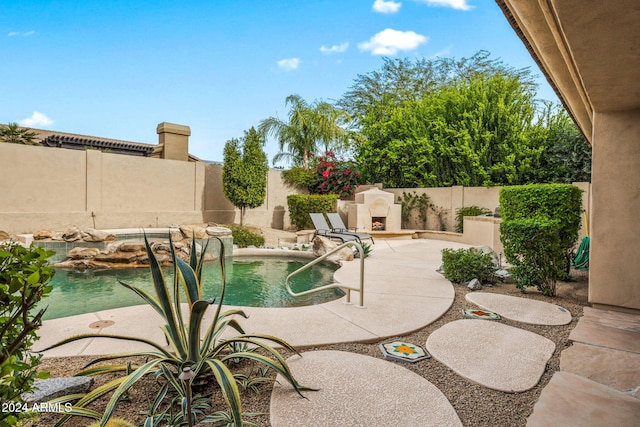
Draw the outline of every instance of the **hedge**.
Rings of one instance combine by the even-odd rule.
[[[568,276],[572,250],[577,240],[581,223],[582,203],[582,190],[570,184],[534,184],[501,188],[499,198],[502,221],[500,229],[506,260],[514,266],[513,273],[516,284],[521,290],[528,286],[536,286],[546,295],[555,295],[555,280]]]
[[[521,186],[505,187],[500,190],[499,199],[501,216],[504,222],[512,220],[528,218],[535,216],[541,216],[558,221],[561,245],[570,253],[577,240],[581,224],[582,204],[582,190],[570,184],[534,184]]]
[[[560,226],[558,221],[548,219],[541,216],[531,218],[503,221],[500,226],[501,238],[504,248],[505,257],[512,266],[511,273],[517,287],[524,292],[526,287],[535,286],[546,296],[555,296],[556,280],[562,277],[564,272],[565,250],[561,244],[559,234]]]
[[[295,194],[287,196],[287,200],[291,223],[296,226],[298,230],[309,229],[314,229],[309,213],[327,213],[336,211],[336,202],[340,196],[334,194],[322,195],[312,195]]]

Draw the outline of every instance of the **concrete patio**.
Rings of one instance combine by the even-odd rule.
[[[440,264],[442,249],[466,247],[461,244],[441,241],[421,240],[378,240],[371,256],[366,260],[365,279],[365,308],[344,304],[344,298],[319,305],[291,308],[245,308],[249,318],[240,322],[247,331],[275,335],[300,348],[333,343],[354,342],[375,342],[387,337],[400,336],[425,327],[447,312],[455,296],[451,283],[435,271]],[[596,426],[603,425],[640,425],[640,400],[638,396],[639,316],[605,313],[585,308],[585,316],[569,337],[578,343],[566,350],[562,360],[581,359],[576,369],[565,363],[544,390],[529,421],[529,425],[555,425],[559,408],[553,405],[558,393],[565,396],[562,412],[567,414],[562,425]],[[159,317],[147,307],[137,306],[45,321],[39,332],[38,348],[43,348],[69,336],[84,333],[122,334],[132,336],[143,336],[163,343]],[[427,380],[408,375],[407,380],[432,393],[433,399],[417,399],[410,388],[396,397],[395,404],[401,405],[403,414],[412,414],[404,421],[432,419],[437,426],[440,421],[450,425],[460,425],[455,412],[444,421],[435,415],[452,412]],[[353,388],[354,381],[368,384],[372,374],[382,381],[397,377],[397,372],[385,374],[389,368],[405,372],[403,367],[380,359],[364,362],[361,355],[347,353],[340,355],[340,364],[350,367],[350,374],[334,376],[330,380],[346,390]],[[141,349],[137,343],[94,338],[65,345],[45,352],[45,357],[106,354]],[[331,361],[336,355],[331,352],[310,352],[320,354],[292,364],[295,374],[307,379],[306,384],[322,384],[331,373],[317,367]],[[371,399],[381,397],[375,386],[362,393],[350,393],[349,408],[354,411],[371,412]],[[308,401],[307,413],[318,411],[326,415],[320,425],[339,425],[344,420],[333,418],[335,413],[322,405],[334,404],[318,395]],[[350,262],[336,272],[335,279],[341,283],[356,284],[359,267],[358,262]],[[590,400],[581,398],[585,393],[607,403],[602,417],[585,417]],[[286,399],[297,398],[278,388],[273,390],[282,408],[287,408]],[[288,425],[280,409],[272,417],[272,425]],[[606,358],[591,358],[589,351],[602,352],[606,346]],[[532,303],[531,311],[542,310],[538,315],[542,319],[545,307]],[[486,372],[472,372],[471,377],[487,377]],[[452,339],[463,340],[465,335],[462,331]],[[494,337],[499,344],[502,333],[498,331]],[[612,365],[607,361],[621,359],[620,364]],[[357,303],[359,294],[353,293],[352,300]],[[368,425],[387,425],[388,419],[380,423]],[[579,395],[568,394],[567,387]],[[370,365],[375,374],[366,369]],[[608,366],[610,373],[602,373]]]

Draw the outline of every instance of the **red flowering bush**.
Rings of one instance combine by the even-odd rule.
[[[338,194],[341,199],[352,199],[356,188],[359,184],[360,180],[360,173],[355,170],[355,164],[350,161],[338,160],[332,151],[327,151],[324,156],[318,156],[313,162],[317,178],[316,184],[312,187],[310,187],[310,191],[316,194]]]

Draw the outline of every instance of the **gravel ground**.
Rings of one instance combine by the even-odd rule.
[[[518,393],[507,393],[489,389],[464,379],[433,358],[414,364],[401,364],[406,368],[425,378],[440,389],[452,404],[464,426],[481,426],[504,427],[525,426],[526,418],[530,415],[543,387],[547,384],[554,372],[559,369],[559,354],[569,346],[568,335],[582,315],[583,307],[587,305],[587,295],[588,277],[586,272],[572,271],[572,282],[558,282],[557,294],[555,298],[546,297],[533,290],[524,295],[512,285],[503,284],[485,288],[482,292],[492,292],[529,298],[550,302],[568,309],[572,315],[572,323],[562,326],[541,326],[529,325],[503,319],[502,323],[536,333],[553,341],[557,346],[538,385],[529,391]],[[146,379],[133,389],[128,399],[117,406],[116,415],[125,418],[137,425],[142,424],[146,410],[155,396],[156,385],[152,379]],[[414,343],[424,345],[430,333],[447,323],[461,318],[461,310],[470,306],[465,299],[468,288],[455,285],[455,301],[450,310],[437,321],[422,329],[402,337],[393,337]],[[250,390],[242,392],[244,412],[258,412],[264,414],[250,420],[261,426],[270,426],[268,412],[272,384],[264,384],[258,387],[258,393]],[[45,359],[40,368],[55,377],[72,375],[91,359],[86,357]],[[355,352],[382,359],[378,346],[380,342],[370,343],[340,344],[300,349],[304,351],[317,350],[335,350]],[[55,424],[56,416],[44,414],[31,426],[47,426]],[[213,411],[226,409],[219,395],[213,395]],[[72,427],[89,425],[86,419],[74,417],[67,425]],[[95,403],[92,408],[99,411],[106,405],[106,399]],[[96,379],[96,384],[102,384],[115,376],[106,375]],[[283,237],[282,233],[274,233],[275,238]],[[240,365],[240,369],[248,369],[250,365]]]

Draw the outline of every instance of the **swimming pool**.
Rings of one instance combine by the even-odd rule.
[[[58,269],[50,284],[53,288],[52,292],[40,302],[39,307],[49,306],[42,319],[47,320],[115,308],[144,304],[141,298],[118,283],[117,279],[134,286],[153,291],[149,268],[128,268],[126,269],[92,270],[78,270]],[[226,262],[227,283],[224,304],[229,305],[264,307],[288,307],[318,304],[339,298],[345,294],[337,288],[302,297],[293,297],[288,294],[284,285],[287,275],[309,262],[308,258],[258,257],[231,257]],[[333,274],[338,265],[322,263],[295,276],[290,283],[293,291],[297,292],[333,283]],[[220,275],[218,261],[207,262],[203,268],[204,296],[207,300],[219,297],[220,289]],[[173,269],[168,267],[164,269],[166,283],[172,284]]]

